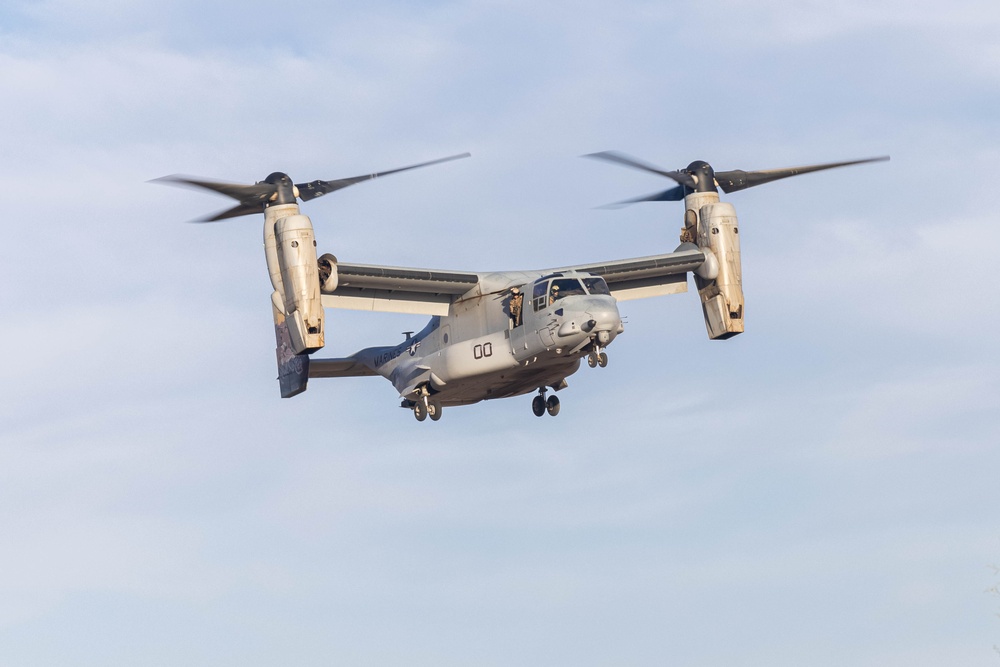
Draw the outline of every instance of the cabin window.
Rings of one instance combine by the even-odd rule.
[[[532,297],[533,307],[536,312],[542,309],[547,305],[546,302],[547,288],[548,284],[547,281],[539,281],[534,285]]]

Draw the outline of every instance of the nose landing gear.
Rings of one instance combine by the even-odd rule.
[[[600,349],[600,347],[595,344],[595,346],[588,356],[588,365],[592,368],[599,366],[603,368],[608,365],[608,357],[606,353]]]

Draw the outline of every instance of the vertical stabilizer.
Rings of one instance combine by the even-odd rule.
[[[307,353],[295,353],[292,342],[287,321],[284,316],[275,308],[273,312],[275,320],[276,352],[280,392],[282,398],[289,398],[306,391],[309,374],[309,357]]]

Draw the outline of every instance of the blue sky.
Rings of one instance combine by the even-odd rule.
[[[999,581],[998,400],[996,175],[1000,169],[1000,8],[994,3],[725,1],[700,5],[661,3],[368,3],[283,10],[272,3],[63,2],[8,2],[0,12],[0,174],[6,187],[0,431],[0,661],[4,665],[211,664],[620,665],[990,665],[1000,660],[1000,599],[984,592]],[[704,158],[720,169],[758,169],[891,154],[893,161],[792,179],[729,196],[741,218],[747,333],[725,343],[707,341],[695,294],[623,303],[628,329],[610,348],[610,367],[572,376],[558,419],[535,419],[527,397],[448,410],[442,422],[417,424],[380,379],[317,381],[295,400],[278,399],[260,221],[248,218],[202,227],[183,222],[227,206],[222,198],[145,183],[172,172],[251,182],[281,169],[300,181],[366,173],[469,150],[474,158],[358,186],[307,205],[322,248],[345,261],[476,270],[539,268],[669,251],[676,245],[681,208],[653,203],[610,212],[596,206],[664,187],[653,177],[576,157],[608,148],[623,150],[670,169]],[[328,311],[330,356],[398,340],[423,318]]]

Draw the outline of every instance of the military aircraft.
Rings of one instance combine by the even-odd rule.
[[[468,153],[362,176],[297,184],[280,171],[251,186],[173,175],[156,181],[202,188],[236,199],[237,205],[200,221],[209,222],[263,212],[265,257],[273,290],[271,297],[280,392],[285,399],[306,391],[308,379],[380,375],[394,384],[402,403],[420,421],[441,419],[444,408],[533,393],[532,410],[536,416],[559,414],[560,400],[553,394],[567,387],[566,378],[576,372],[585,358],[591,368],[608,365],[607,347],[624,331],[617,305],[619,301],[687,292],[689,272],[699,293],[709,340],[724,340],[745,331],[738,221],[733,205],[720,201],[719,189],[727,194],[784,178],[822,170],[890,159],[883,157],[763,171],[715,171],[707,162],[697,161],[680,170],[664,170],[619,152],[601,152],[585,156],[649,172],[675,182],[664,191],[619,202],[684,201],[680,245],[670,253],[530,271],[466,272],[345,263],[328,253],[318,256],[312,221],[300,212],[298,200],[308,201],[362,181],[466,157]],[[342,358],[311,358],[324,346],[325,308],[432,315],[420,333],[407,332],[401,343],[367,348]]]

